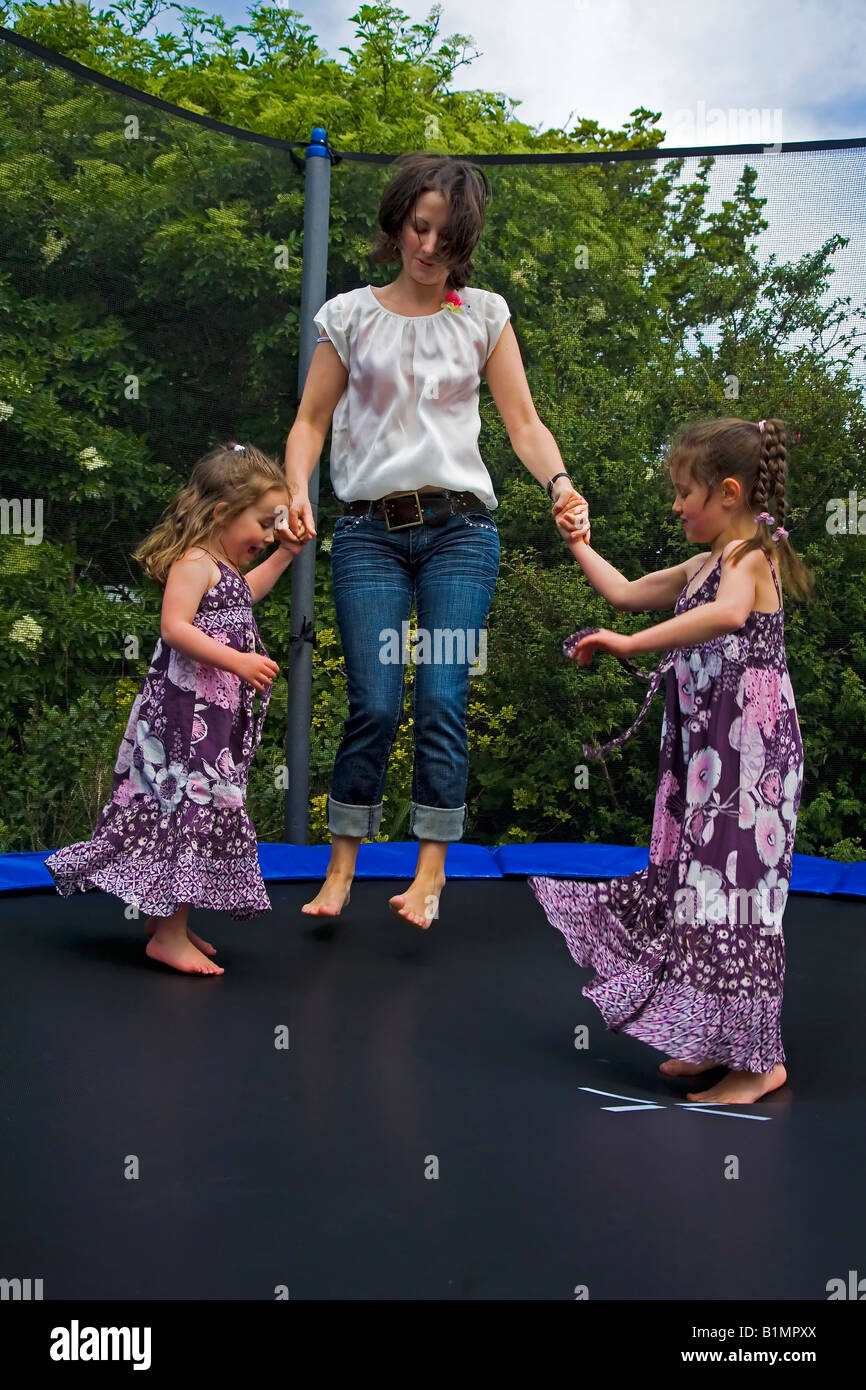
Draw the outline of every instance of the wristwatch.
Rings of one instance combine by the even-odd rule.
[[[560,472],[551,478],[546,485],[547,496],[552,500],[552,491],[554,482],[560,477],[564,477],[568,478],[569,482],[572,482],[570,475],[566,472]]]

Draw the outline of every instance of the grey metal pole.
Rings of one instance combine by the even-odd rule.
[[[316,539],[308,542],[291,566],[291,627],[286,752],[288,779],[285,815],[285,842],[306,845],[308,837],[309,772]],[[298,399],[302,394],[317,337],[313,316],[326,298],[330,181],[331,162],[324,128],[314,127],[306,150],[304,230],[298,377]],[[310,478],[309,492],[314,519],[318,521],[319,463]]]

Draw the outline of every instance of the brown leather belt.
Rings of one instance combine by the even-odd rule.
[[[343,514],[366,515],[368,519],[384,519],[389,530],[393,530],[422,525],[441,525],[451,517],[461,512],[483,512],[490,515],[488,507],[474,494],[470,492],[441,491],[421,493],[415,490],[375,500],[359,500],[343,505]]]

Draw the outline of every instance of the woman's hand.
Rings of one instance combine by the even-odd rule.
[[[603,628],[581,639],[577,644],[572,655],[572,660],[576,655],[579,665],[584,666],[590,664],[595,651],[605,651],[620,659],[631,657],[633,644],[631,636],[617,633]]]
[[[311,505],[308,492],[299,492],[292,495],[288,515],[288,529],[296,540],[304,544],[317,534],[313,518]]]
[[[564,540],[570,545],[577,540],[583,540],[587,545],[590,543],[591,529],[588,517],[588,511],[585,505],[583,507],[571,512],[564,512],[555,518],[557,527]]]
[[[575,490],[568,478],[556,480],[553,486],[553,516],[560,533],[567,542],[571,542],[579,538],[584,540],[588,545],[590,537],[590,526],[588,518],[588,505],[582,495]]]
[[[294,557],[299,554],[310,538],[307,534],[303,539],[296,539],[289,527],[288,513],[283,513],[274,525],[274,538],[279,544],[280,548],[287,550]]]

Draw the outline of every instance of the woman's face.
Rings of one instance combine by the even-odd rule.
[[[447,228],[449,209],[447,201],[443,195],[434,191],[425,191],[418,199],[414,208],[414,217],[411,213],[405,221],[401,237],[400,246],[404,272],[422,285],[433,286],[438,283],[444,286],[449,274],[450,265],[442,260],[438,250],[441,231]]]

